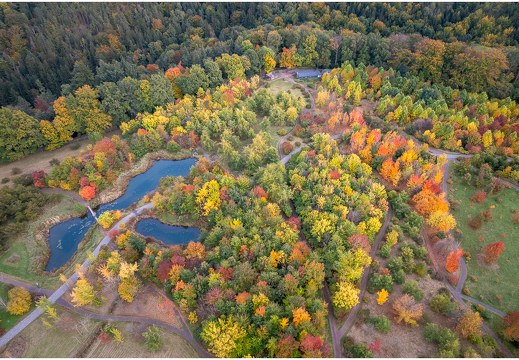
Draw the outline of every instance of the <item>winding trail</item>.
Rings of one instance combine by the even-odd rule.
[[[392,216],[392,212],[391,207],[389,207],[385,222],[379,232],[370,252],[370,257],[374,258],[376,252],[379,244],[383,238],[389,225]],[[351,310],[345,323],[342,327],[339,332],[339,341],[345,334],[349,328],[352,324],[360,308],[360,303],[358,303]],[[365,269],[362,277],[360,289],[359,299],[363,298],[368,281],[370,271],[369,267]]]
[[[460,263],[461,275],[458,283],[456,289],[453,289],[444,275],[442,270],[436,261],[434,257],[431,257],[434,266],[437,272],[441,275],[442,279],[446,286],[461,306],[467,307],[463,299],[473,302],[482,306],[486,309],[502,317],[505,315],[502,312],[476,300],[468,296],[462,295],[461,290],[463,289],[463,285],[467,277],[467,269],[463,257],[460,258]],[[501,349],[509,358],[513,357],[508,349],[488,326],[484,321],[482,326],[486,332],[494,338]],[[449,163],[448,161],[444,167],[443,181],[442,185],[444,194],[447,194],[447,184]],[[426,233],[422,228],[422,233],[425,239],[427,249],[431,254],[433,250]],[[457,245],[454,240],[454,247],[457,247]],[[455,154],[450,156],[456,156]]]

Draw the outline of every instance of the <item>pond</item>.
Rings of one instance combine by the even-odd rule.
[[[167,245],[187,244],[191,241],[196,241],[200,235],[200,231],[198,228],[182,226],[174,226],[163,223],[156,219],[150,218],[139,221],[136,227],[136,232],[144,236],[149,236],[161,241],[162,242]]]
[[[129,184],[124,194],[117,199],[109,203],[100,205],[96,212],[96,217],[108,210],[121,210],[136,202],[145,195],[158,187],[161,178],[168,176],[188,176],[190,168],[196,164],[197,160],[192,158],[179,161],[163,160],[155,161],[154,165],[144,173],[136,176],[130,180]],[[46,267],[46,271],[51,271],[62,266],[69,261],[76,251],[79,244],[90,227],[95,224],[95,220],[89,211],[88,216],[81,218],[76,218],[66,221],[55,226],[50,229],[49,240],[51,255],[48,263]]]

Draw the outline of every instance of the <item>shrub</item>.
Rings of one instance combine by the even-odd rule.
[[[497,242],[493,243],[489,243],[485,249],[483,250],[485,262],[490,263],[495,263],[497,260],[502,251],[506,250],[505,249],[503,242]]]
[[[295,145],[296,147],[300,147],[301,146],[301,142],[297,141],[296,140]]]
[[[390,320],[388,320],[386,316],[383,315],[382,317],[375,316],[368,319],[367,322],[375,325],[375,328],[383,333],[387,333],[389,332],[391,328],[391,324]]]
[[[371,280],[371,286],[376,290],[374,291],[379,291],[383,289],[387,290],[388,292],[392,292],[394,287],[393,279],[392,279],[391,275],[381,275],[377,273],[375,274],[374,274]]]
[[[294,135],[300,137],[304,134],[305,131],[301,125],[297,125],[297,127],[296,125],[293,131]]]
[[[487,194],[485,194],[487,193],[483,190],[476,192],[471,198],[472,201],[481,204],[483,203],[485,199]]]
[[[453,286],[457,286],[459,280],[457,276],[454,274],[450,274],[448,277],[448,279],[449,283]]]
[[[73,150],[76,150],[80,148],[81,145],[77,142],[73,144],[69,147]]]
[[[439,294],[431,299],[430,306],[432,310],[436,312],[440,312],[444,314],[448,314],[451,313],[457,309],[457,307],[456,303],[450,301],[448,295],[444,294]]]
[[[293,151],[293,145],[287,142],[285,142],[285,144],[284,142],[282,146],[283,148],[283,152],[286,156],[287,155],[291,152]]]
[[[155,325],[150,326],[147,331],[142,334],[145,338],[146,339],[145,344],[149,351],[156,351],[162,346],[163,342],[160,332],[159,328]]]
[[[364,342],[360,342],[362,343],[355,344],[350,347],[350,350],[354,358],[373,358],[373,354],[371,350],[369,350],[367,346]]]
[[[442,328],[437,325],[433,323],[429,323],[424,329],[424,334],[427,341],[434,342],[438,343],[439,357],[458,357],[460,350],[459,340],[458,335],[454,332],[447,328]]]
[[[307,104],[305,107],[306,109],[310,109],[311,108],[311,104]]]
[[[288,141],[293,141],[294,138],[293,135],[290,135],[287,137]]]
[[[60,162],[57,158],[54,158],[50,160],[49,163],[52,166],[59,166]]]
[[[283,129],[279,129],[277,132],[278,135],[281,136],[285,136],[287,134],[287,130]]]
[[[173,140],[169,141],[167,147],[168,152],[173,153],[179,152],[181,149],[180,145]]]
[[[405,273],[403,269],[401,269],[392,275],[392,277],[395,283],[399,284],[403,284],[405,280]]]
[[[467,295],[468,297],[470,294],[470,290],[468,288],[464,288],[463,290],[463,294]]]
[[[16,175],[21,173],[23,171],[19,168],[15,167],[14,169],[13,167],[11,171],[12,175]]]
[[[389,258],[390,254],[390,249],[388,245],[386,244],[384,245],[383,245],[380,251],[380,256],[385,259]]]
[[[404,293],[406,293],[411,296],[415,298],[416,302],[420,302],[422,299],[424,294],[423,290],[417,288],[418,285],[416,281],[412,280],[407,280],[404,284],[402,289]]]
[[[2,183],[4,184],[9,182],[10,180],[10,178],[8,177],[6,177],[2,179]]]

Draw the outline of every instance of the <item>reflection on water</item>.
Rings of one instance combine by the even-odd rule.
[[[174,226],[162,223],[158,220],[150,218],[139,221],[136,227],[136,232],[145,236],[149,236],[161,241],[167,245],[186,244],[192,241],[196,241],[200,235],[200,230],[194,227]]]

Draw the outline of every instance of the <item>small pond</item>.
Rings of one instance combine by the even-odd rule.
[[[117,199],[109,203],[100,205],[96,212],[96,217],[108,210],[121,210],[136,202],[145,195],[158,187],[161,178],[168,176],[188,176],[190,168],[196,164],[197,160],[192,158],[178,161],[164,160],[155,161],[154,165],[144,173],[136,176],[131,179],[125,193]],[[82,218],[75,218],[57,225],[50,229],[49,241],[51,253],[49,261],[46,267],[46,271],[51,271],[62,266],[69,261],[76,251],[79,244],[88,230],[95,222],[95,220],[89,211],[88,215]],[[146,236],[152,236],[162,241],[163,240],[154,235],[148,235],[142,234]]]
[[[181,226],[174,226],[163,223],[156,219],[150,218],[139,221],[136,227],[136,232],[144,236],[149,236],[161,241],[162,242],[167,245],[187,244],[191,241],[196,241],[200,235],[200,231],[198,228]]]

